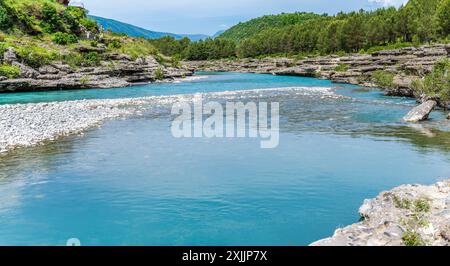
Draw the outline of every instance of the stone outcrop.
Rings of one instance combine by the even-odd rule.
[[[428,119],[429,115],[437,105],[437,102],[433,100],[429,100],[412,109],[403,119],[406,122],[416,122],[423,121]]]
[[[15,52],[13,48],[11,47],[9,47],[4,53],[3,58],[3,62],[6,63],[10,64],[16,61],[17,61],[17,57]]]
[[[20,71],[20,77],[16,79],[8,79],[4,77],[0,77],[0,92],[12,92],[42,90],[77,89],[82,88],[105,88],[124,87],[139,83],[154,82],[162,78],[168,80],[192,75],[193,71],[187,70],[183,68],[176,68],[165,66],[157,62],[153,56],[142,57],[134,60],[127,55],[117,54],[105,54],[104,59],[99,66],[91,67],[83,67],[75,68],[61,62],[57,62],[34,69],[19,62],[13,49],[8,49],[4,56],[3,61],[7,62],[12,65],[19,67]],[[99,53],[103,53],[105,51],[95,50]],[[89,50],[83,50],[83,52],[92,52]]]
[[[334,236],[311,244],[313,246],[392,246],[415,245],[450,246],[450,179],[430,186],[416,185],[405,185],[386,192],[382,192],[377,198],[370,200],[366,200],[359,210],[363,221],[335,231]]]
[[[187,68],[192,70],[215,71],[244,72],[261,73],[281,75],[291,75],[307,77],[316,77],[331,80],[338,83],[347,83],[374,87],[378,87],[372,75],[377,71],[385,71],[394,75],[393,86],[389,88],[385,88],[386,95],[414,97],[414,93],[411,87],[411,82],[420,76],[431,71],[436,62],[450,56],[450,44],[441,44],[418,47],[412,47],[394,50],[376,52],[371,54],[365,55],[357,54],[346,56],[338,56],[334,55],[317,57],[300,60],[285,58],[250,59],[184,62]]]

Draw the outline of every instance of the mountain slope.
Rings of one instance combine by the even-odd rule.
[[[250,38],[262,31],[267,29],[274,28],[278,28],[290,25],[301,24],[308,20],[315,19],[322,16],[316,14],[310,13],[291,13],[287,14],[283,13],[278,15],[270,15],[259,17],[243,23],[240,23],[220,34],[220,38],[228,39],[238,41],[248,38]]]
[[[185,37],[189,38],[193,41],[196,41],[207,38],[209,36],[198,34],[175,34],[171,33],[163,32],[152,31],[126,23],[111,19],[104,18],[95,16],[89,16],[95,20],[101,25],[102,25],[105,30],[109,29],[117,33],[124,33],[130,36],[135,37],[142,37],[150,39],[156,39],[168,36],[173,37],[176,39],[181,39]]]

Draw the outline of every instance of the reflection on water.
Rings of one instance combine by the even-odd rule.
[[[217,92],[218,88],[202,97],[206,101],[255,101],[280,101],[280,146],[273,150],[261,150],[257,139],[174,139],[170,132],[171,119],[170,108],[175,101],[190,101],[193,95],[186,95],[153,100],[142,115],[131,119],[107,122],[102,128],[90,130],[82,136],[73,136],[30,149],[22,149],[0,156],[0,245],[64,245],[69,238],[77,237],[85,245],[305,245],[332,234],[336,227],[358,221],[357,210],[363,199],[373,197],[381,191],[405,183],[431,183],[450,176],[450,137],[448,122],[439,111],[434,113],[430,122],[412,125],[403,123],[400,118],[415,104],[410,99],[388,98],[371,89],[359,89],[352,86],[305,88],[303,83],[296,87],[294,79],[243,74],[229,74],[197,82],[205,89],[210,81],[216,87],[220,77],[225,80],[226,87],[243,87],[248,84],[272,83],[284,89]],[[186,87],[193,91],[197,83],[193,83]]]

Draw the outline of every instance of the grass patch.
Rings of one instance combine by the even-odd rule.
[[[16,50],[17,54],[22,61],[27,65],[34,68],[39,68],[39,67],[50,63],[58,58],[58,54],[54,51],[35,45],[26,45],[22,46],[18,46]]]
[[[336,66],[334,70],[337,72],[345,72],[349,70],[349,66],[347,64],[343,64],[341,63],[337,66]]]
[[[407,246],[425,246],[426,244],[425,242],[417,232],[410,230],[409,230],[405,232],[402,237],[402,240],[406,247]]]
[[[394,88],[396,87],[393,81],[395,76],[394,74],[384,71],[379,70],[372,73],[372,77],[374,81],[376,84],[377,85],[383,88]]]
[[[2,64],[1,66],[0,64],[0,76],[4,76],[10,79],[16,78],[20,76],[20,69],[18,66],[14,66],[6,64]]]
[[[395,207],[400,209],[409,210],[410,212],[406,218],[401,218],[400,223],[406,227],[406,232],[402,235],[402,240],[405,246],[425,246],[426,242],[421,236],[418,232],[419,229],[429,226],[429,222],[426,218],[426,214],[430,212],[431,208],[430,201],[426,198],[420,198],[413,201],[412,200],[399,198],[398,196],[394,195],[393,198],[393,202]]]

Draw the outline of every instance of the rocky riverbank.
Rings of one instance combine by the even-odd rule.
[[[123,99],[119,100],[88,100],[65,102],[37,103],[6,105],[0,105],[0,133],[0,152],[5,152],[18,147],[26,147],[35,145],[48,140],[52,140],[65,135],[80,133],[84,130],[99,124],[104,120],[131,115],[137,110],[133,108],[124,108],[124,106],[137,106],[143,102],[139,100]]]
[[[412,81],[431,71],[434,64],[444,58],[450,57],[450,44],[442,44],[417,47],[412,47],[393,50],[381,51],[370,54],[357,54],[346,56],[340,56],[332,55],[298,60],[287,58],[276,58],[229,60],[204,61],[184,62],[185,67],[191,70],[241,72],[261,73],[281,75],[288,75],[308,77],[316,77],[331,80],[338,83],[346,83],[374,87],[380,87],[376,80],[375,73],[382,71],[393,75],[392,84],[384,85],[386,95],[414,97],[414,92],[411,86]]]
[[[62,62],[56,62],[36,68],[33,68],[22,63],[18,59],[14,49],[10,48],[3,56],[2,62],[18,67],[20,71],[19,77],[11,79],[0,75],[0,92],[17,92],[26,91],[49,90],[95,88],[107,88],[124,87],[136,84],[161,80],[169,80],[193,75],[193,71],[182,68],[171,67],[160,63],[152,56],[140,57],[134,60],[129,55],[113,53],[107,53],[103,48],[83,48],[83,53],[95,52],[104,55],[102,60],[97,67],[73,67]]]
[[[312,244],[312,246],[401,246],[406,245],[410,246],[417,245],[444,246],[450,246],[450,179],[430,186],[416,185],[406,185],[395,188],[390,191],[382,192],[377,198],[370,200],[366,200],[359,211],[363,220],[362,222],[337,230],[333,237],[318,241]]]

